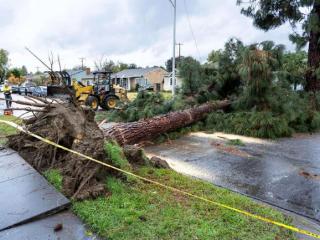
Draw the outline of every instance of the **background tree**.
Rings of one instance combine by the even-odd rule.
[[[133,63],[132,63],[128,65],[128,69],[136,69],[137,67],[137,65]]]
[[[111,70],[115,67],[115,63],[112,60],[108,60],[108,59],[102,57],[102,58],[97,61],[94,62],[95,66],[95,68],[99,71],[113,71]]]
[[[26,66],[23,65],[21,68],[20,72],[22,76],[26,76],[28,73]]]
[[[5,80],[7,68],[8,60],[8,52],[6,50],[2,49],[0,49],[0,82],[3,82]]]
[[[165,62],[166,68],[166,69],[168,72],[172,72],[172,57]],[[175,66],[177,69],[181,61],[183,61],[185,57],[183,56],[179,56],[181,57],[176,57],[175,62]]]
[[[297,85],[301,85],[305,86],[305,79],[304,77],[307,70],[307,53],[304,51],[299,51],[297,52],[284,54],[283,59],[283,69],[285,80],[289,82],[288,83],[292,85],[294,90],[297,90]]]
[[[241,62],[241,54],[244,48],[243,44],[239,39],[231,38],[225,45],[223,50],[213,51],[209,54],[208,59],[208,63],[212,68],[217,69],[216,78],[217,83],[216,89],[217,87],[219,93],[223,98],[233,94],[237,93],[241,84],[241,78],[238,71],[238,67]]]
[[[120,62],[118,62],[117,65],[116,65],[112,68],[112,72],[116,73],[121,71],[125,69],[128,69],[128,64]]]
[[[128,63],[119,62],[115,63],[113,60],[109,60],[105,58],[102,58],[97,61],[94,62],[95,66],[96,69],[100,71],[111,71],[114,73],[120,72],[121,71],[125,69],[135,69],[139,67],[134,63],[126,64]]]
[[[273,73],[281,68],[282,59],[284,48],[282,45],[276,45],[270,41],[266,41],[259,44],[254,44],[248,47],[243,51],[242,56],[242,63],[239,68],[239,72],[245,84],[244,92],[242,94],[240,103],[244,107],[249,109],[254,107],[258,110],[267,110],[270,108],[270,104],[272,100],[272,90],[274,82],[275,77]]]
[[[7,72],[7,78],[8,78],[12,75],[16,78],[20,78],[22,76],[22,72],[21,69],[17,68],[11,68],[13,69],[9,69]]]
[[[201,65],[198,61],[191,57],[186,57],[182,59],[179,65],[179,72],[182,79],[182,93],[186,95],[192,95],[198,93],[201,87],[202,82],[201,81]]]
[[[293,0],[289,1],[279,0],[237,0],[237,4],[242,5],[246,4],[249,5],[241,9],[241,13],[249,17],[253,18],[254,25],[266,31],[278,27],[288,21],[295,30],[297,22],[298,23],[302,24],[302,34],[295,32],[289,36],[290,40],[297,44],[297,48],[301,48],[309,44],[308,51],[308,70],[306,73],[306,89],[309,91],[320,91],[320,44],[319,46],[320,38],[320,0]],[[308,9],[312,9],[307,14],[305,13]]]

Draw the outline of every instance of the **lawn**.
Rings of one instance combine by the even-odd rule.
[[[0,123],[0,145],[4,144],[6,141],[6,137],[10,135],[14,134],[18,131],[16,129],[12,127],[2,123]],[[0,120],[13,121],[17,123],[20,123],[21,121],[20,119],[14,116],[10,116],[0,115]]]
[[[251,240],[295,239],[293,233],[280,228],[239,214],[198,200],[189,198],[159,187],[139,181],[127,183],[122,180],[111,177],[106,180],[107,187],[110,192],[109,196],[99,198],[95,200],[89,200],[73,203],[73,210],[92,230],[104,238],[116,240],[133,239],[211,239],[242,239]],[[140,175],[198,195],[270,218],[285,223],[290,222],[280,212],[252,201],[248,198],[214,186],[211,184],[184,176],[171,170],[157,169],[149,167],[144,167],[136,171]]]

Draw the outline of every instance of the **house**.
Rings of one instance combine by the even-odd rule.
[[[165,91],[171,91],[172,89],[172,73],[173,72],[169,73],[164,76],[164,80],[163,89]],[[179,72],[180,71],[176,70],[176,80],[175,84],[176,88],[181,88],[182,86],[182,79],[179,74]]]
[[[159,91],[163,90],[164,77],[169,73],[161,67],[146,67],[148,68],[127,69],[111,75],[112,82],[115,84],[119,84],[122,88],[123,87],[129,91],[137,90],[136,89],[137,84],[141,87],[146,89],[149,88],[154,90],[155,91]]]
[[[71,80],[75,80],[84,84],[85,85],[93,85],[94,77],[93,73],[91,72],[90,68],[86,68],[85,70],[80,69],[76,70],[69,70],[67,71],[69,74],[71,78]]]

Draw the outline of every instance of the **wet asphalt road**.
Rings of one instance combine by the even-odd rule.
[[[148,156],[156,155],[168,161],[171,167],[179,172],[209,181],[213,183],[227,188],[256,198],[311,218],[320,222],[320,134],[306,135],[294,138],[271,141],[257,139],[224,134],[220,133],[211,134],[199,133],[193,133],[179,139],[159,145],[147,147],[146,152]],[[224,145],[228,139],[235,139],[240,138],[246,145],[235,147],[245,154],[233,154],[216,146],[220,144]]]

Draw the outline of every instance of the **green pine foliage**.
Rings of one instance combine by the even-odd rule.
[[[114,111],[112,114],[112,118],[115,119],[130,122],[153,117],[157,115],[165,114],[171,111],[180,110],[192,105],[194,103],[186,101],[181,94],[177,95],[174,100],[172,99],[165,99],[161,93],[157,93],[142,91],[137,94],[137,96],[134,101],[128,104],[124,110],[120,111]]]
[[[210,52],[207,63],[201,64],[191,57],[184,57],[179,64],[179,72],[182,79],[182,87],[172,99],[165,99],[161,93],[139,92],[135,100],[122,111],[113,111],[110,115],[109,121],[135,121],[178,110],[184,109],[213,100],[219,100],[227,98],[234,103],[227,113],[219,112],[210,114],[198,130],[219,131],[264,138],[275,138],[289,136],[295,132],[310,132],[320,130],[320,94],[304,92],[300,87],[305,85],[305,77],[307,70],[307,53],[299,51],[294,53],[286,52],[283,45],[276,45],[272,40],[246,46],[239,39],[231,39],[225,45],[223,49]],[[158,140],[174,139],[190,131],[189,127],[160,136]],[[191,128],[196,128],[197,124]]]
[[[221,113],[223,112],[212,113],[207,117],[206,124],[207,129],[224,132],[250,136],[262,138],[276,138],[280,137],[289,136],[292,134],[292,129],[288,125],[286,119],[282,116],[274,116],[272,112],[255,112],[253,111],[251,112]]]
[[[209,88],[208,89],[209,92],[216,91],[222,98],[229,97],[234,94],[238,94],[240,89],[241,83],[241,77],[238,70],[238,67],[241,62],[241,55],[244,48],[244,44],[240,40],[235,38],[231,38],[225,45],[223,49],[217,51],[213,50],[208,57],[208,62],[205,66],[206,70],[211,69],[210,73],[207,71],[204,77],[208,83]]]
[[[292,27],[293,33],[289,35],[289,39],[296,44],[297,49],[300,50],[308,44],[308,68],[306,74],[306,90],[311,91],[309,92],[319,91],[319,83],[320,79],[318,73],[320,61],[319,59],[320,53],[319,43],[320,39],[320,1],[318,0],[313,1],[309,0],[292,0],[288,1],[272,0],[253,0],[247,1],[241,0],[237,0],[237,4],[242,6],[241,13],[253,19],[253,24],[257,27],[266,31],[276,28],[288,22]],[[295,30],[299,24],[299,31]]]

